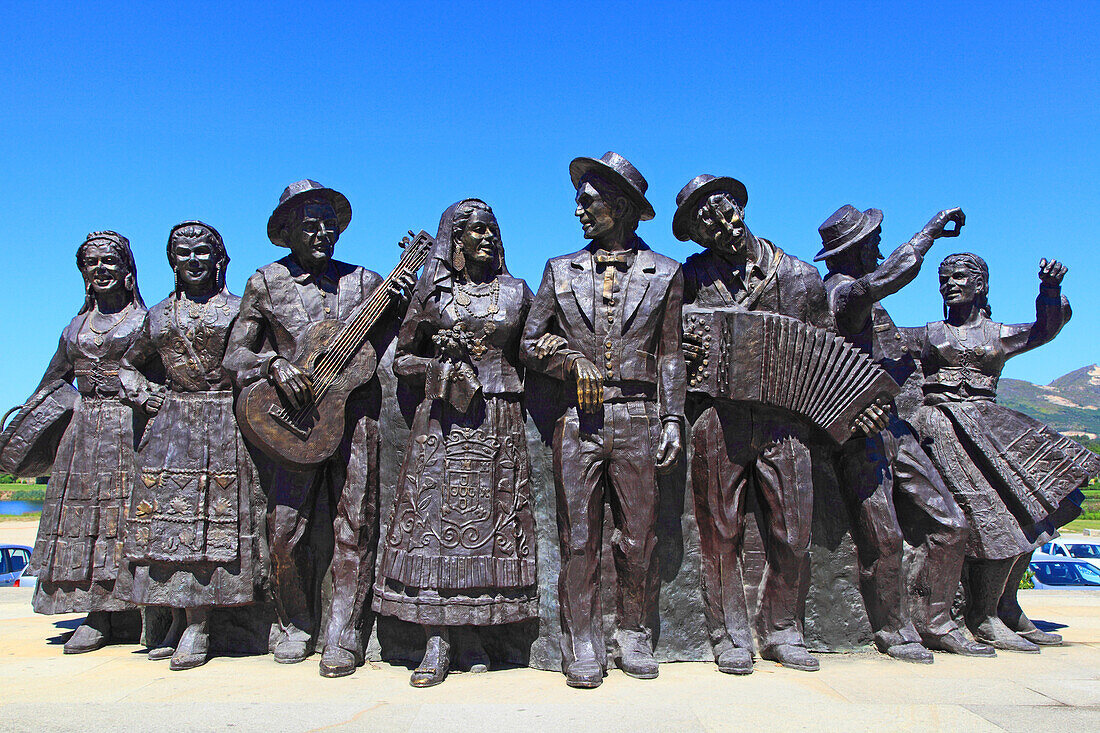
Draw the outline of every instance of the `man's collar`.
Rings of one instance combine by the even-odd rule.
[[[286,258],[286,264],[290,275],[297,283],[302,284],[313,282],[318,282],[329,281],[336,285],[339,279],[334,261],[330,259],[325,270],[319,277],[304,269],[292,254]]]

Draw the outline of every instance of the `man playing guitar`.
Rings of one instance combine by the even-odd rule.
[[[277,663],[300,663],[312,653],[320,626],[321,582],[331,557],[333,592],[329,605],[319,672],[327,677],[350,675],[365,660],[359,622],[364,610],[369,614],[378,531],[378,485],[380,385],[376,374],[348,398],[345,434],[335,454],[321,465],[295,470],[257,455],[261,483],[268,497],[267,529],[271,555],[274,598],[281,633],[274,652]],[[351,207],[345,196],[310,179],[288,185],[268,222],[268,237],[274,244],[290,248],[291,254],[258,270],[247,282],[239,315],[229,337],[224,363],[240,389],[260,380],[269,379],[289,408],[306,407],[314,397],[311,375],[291,363],[309,326],[323,320],[347,321],[384,280],[375,272],[332,259],[334,245],[351,220]],[[385,320],[368,338],[377,354],[383,355],[401,320],[415,277],[405,274],[389,288],[396,302]],[[312,518],[317,511],[332,517],[332,538]]]

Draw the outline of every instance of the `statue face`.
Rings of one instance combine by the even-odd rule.
[[[195,239],[178,237],[174,240],[172,249],[173,267],[182,285],[189,291],[203,292],[208,291],[214,286],[216,278],[215,248],[206,237]]]
[[[326,202],[306,202],[299,207],[287,221],[284,240],[289,246],[303,268],[314,271],[324,269],[331,259],[338,236],[338,223],[336,213],[332,205]]]
[[[129,273],[126,265],[116,253],[112,247],[106,244],[91,244],[83,249],[81,271],[86,284],[94,296],[100,297],[108,295],[112,295],[125,289],[125,282]]]
[[[876,228],[864,241],[860,246],[860,255],[861,263],[865,272],[872,272],[877,268],[879,260],[882,258],[879,247],[881,239],[881,228]]]
[[[746,229],[742,217],[742,212],[730,195],[722,192],[712,194],[699,204],[694,220],[693,237],[696,241],[706,247],[735,255],[742,250],[745,242]]]
[[[493,228],[493,216],[488,212],[474,209],[462,233],[459,244],[462,249],[467,263],[471,262],[488,263],[494,259],[498,245]]]
[[[963,264],[953,264],[948,270],[941,269],[939,274],[940,282],[940,289],[945,305],[950,306],[964,306],[974,302],[984,289],[984,284],[979,276]]]
[[[585,181],[577,190],[575,215],[579,218],[585,239],[596,239],[611,232],[615,226],[615,219],[611,205],[606,201],[592,184]]]

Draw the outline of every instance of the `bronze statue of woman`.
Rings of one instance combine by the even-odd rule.
[[[136,265],[127,238],[113,231],[91,232],[77,250],[76,260],[86,286],[83,306],[61,335],[58,348],[38,388],[74,381],[81,397],[58,447],[48,485],[30,570],[39,580],[32,602],[35,612],[46,614],[87,612],[87,616],[63,647],[67,655],[92,651],[111,641],[113,613],[136,608],[130,600],[132,577],[122,557],[122,532],[134,476],[134,417],[130,407],[120,400],[119,362],[140,331],[146,310],[138,289]]]
[[[240,298],[229,292],[224,281],[229,259],[220,234],[211,226],[195,220],[173,226],[168,239],[167,256],[175,275],[174,293],[150,309],[138,336],[123,359],[120,375],[127,402],[153,416],[138,447],[139,480],[133,489],[126,528],[125,557],[133,563],[133,602],[173,608],[173,622],[165,639],[149,651],[149,659],[171,659],[170,668],[177,671],[205,664],[209,650],[208,619],[211,608],[248,605],[256,601],[265,577],[262,535],[264,504],[258,488],[255,469],[236,424],[231,377],[221,365],[231,324],[239,311]],[[141,370],[159,360],[167,374],[164,386],[147,379]]]
[[[1036,322],[1011,326],[992,321],[988,298],[989,275],[986,263],[975,254],[965,253],[948,256],[938,269],[946,319],[907,331],[921,355],[924,400],[913,421],[922,442],[971,525],[964,576],[969,604],[965,620],[978,641],[1006,650],[1037,653],[1039,646],[1007,626],[998,616],[997,607],[1015,562],[1049,539],[1051,514],[1064,513],[1068,504],[1081,502],[1080,488],[1100,471],[1100,461],[1083,447],[1041,423],[995,403],[997,383],[1006,360],[1052,340],[1072,314],[1060,287],[1067,268],[1056,261],[1040,260]]]
[[[412,686],[425,687],[441,683],[450,667],[451,644],[460,647],[468,669],[485,672],[489,663],[474,627],[515,622],[537,617],[535,542],[522,395],[522,369],[518,357],[520,335],[533,296],[525,283],[508,273],[497,221],[490,207],[478,199],[466,199],[451,206],[442,215],[438,237],[399,333],[393,371],[424,395],[416,411],[375,586],[373,609],[424,626],[427,639],[426,654],[410,679]]]

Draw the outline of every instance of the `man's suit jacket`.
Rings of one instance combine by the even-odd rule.
[[[596,273],[591,246],[572,254],[551,259],[546,266],[541,284],[528,315],[521,344],[521,358],[531,368],[562,381],[572,380],[566,369],[579,355],[587,358],[601,370],[607,361],[613,362],[613,377],[604,384],[637,383],[655,385],[660,417],[683,419],[686,381],[686,368],[682,352],[681,313],[683,294],[683,276],[678,262],[652,251],[639,239],[633,265],[623,274],[621,336],[613,339],[611,348],[597,334],[600,298],[596,283],[603,276]],[[542,359],[535,355],[534,344],[547,332],[565,337],[566,347]]]
[[[298,348],[298,341],[311,324],[331,318],[346,323],[357,307],[384,281],[380,275],[362,267],[332,260],[323,278],[329,288],[335,287],[335,308],[326,313],[320,285],[301,268],[290,255],[261,268],[248,280],[242,299],[240,313],[231,331],[223,364],[232,375],[236,384],[242,388],[262,378],[276,355],[292,361]],[[394,328],[375,328],[370,338],[380,358],[393,334]],[[401,320],[399,313],[390,319],[392,323]]]

